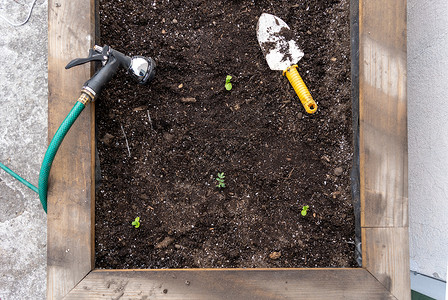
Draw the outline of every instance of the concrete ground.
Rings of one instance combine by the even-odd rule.
[[[38,176],[47,143],[47,0],[38,0],[28,23],[20,27],[12,27],[0,18],[0,161],[35,185],[37,185]],[[0,300],[25,299],[45,299],[46,287],[46,241],[47,237],[46,216],[41,206],[38,195],[13,179],[0,169]],[[23,21],[26,17],[32,0],[0,0],[0,14],[14,22]]]

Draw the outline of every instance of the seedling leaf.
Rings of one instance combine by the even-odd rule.
[[[136,217],[134,221],[133,220],[132,224],[135,228],[139,228],[140,224],[139,220],[141,219],[138,217]]]
[[[306,216],[307,212],[309,208],[309,206],[307,205],[305,206],[303,206],[301,213],[302,216]]]
[[[224,172],[219,173],[219,171],[216,179],[216,181],[219,183],[216,185],[218,188],[222,188],[226,187],[224,180],[225,177]]]
[[[232,89],[232,85],[230,81],[232,78],[232,76],[228,75],[227,74],[225,85],[226,90],[230,91]]]

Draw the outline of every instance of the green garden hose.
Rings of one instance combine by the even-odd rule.
[[[45,212],[47,212],[47,199],[48,179],[51,167],[56,154],[65,136],[71,127],[85,107],[85,105],[78,100],[72,109],[59,127],[52,139],[47,150],[42,163],[39,176],[38,189],[39,197],[42,205]]]
[[[43,160],[40,171],[38,184],[38,188],[33,185],[21,177],[0,162],[0,167],[16,179],[35,192],[39,194],[40,201],[45,212],[47,212],[47,199],[48,179],[51,167],[56,154],[64,138],[71,127],[85,107],[86,102],[90,100],[90,96],[83,93],[57,130],[50,143]]]
[[[21,177],[6,166],[0,162],[0,167],[17,180],[35,192],[38,193],[38,188],[33,185],[32,184]]]

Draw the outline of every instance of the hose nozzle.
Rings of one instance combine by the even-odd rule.
[[[150,82],[154,78],[155,74],[155,67],[156,65],[153,59],[149,57],[135,56],[130,59],[132,60],[128,69],[128,73],[140,84],[144,85]]]
[[[133,78],[140,84],[147,84],[154,78],[156,65],[153,59],[149,57],[137,56],[130,57],[120,52],[113,49],[106,45],[103,47],[96,45],[89,52],[88,58],[78,58],[71,61],[66,67],[66,69],[93,61],[99,61],[102,63],[102,67],[85,83],[83,89],[87,90],[92,96],[92,102],[96,97],[96,95],[100,92],[102,88],[112,77],[116,72],[120,66],[124,67]]]

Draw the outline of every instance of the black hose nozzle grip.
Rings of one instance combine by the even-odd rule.
[[[131,76],[140,84],[147,84],[154,78],[156,65],[154,61],[149,57],[138,56],[130,57],[105,45],[104,47],[95,46],[94,49],[90,49],[88,58],[79,59],[79,58],[72,60],[66,67],[66,69],[93,61],[101,61],[103,65],[84,85],[83,89],[87,91],[91,94],[93,102],[103,87],[114,75],[120,66],[126,69]]]

